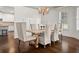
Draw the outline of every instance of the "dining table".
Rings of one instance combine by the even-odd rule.
[[[39,40],[40,34],[46,31],[46,29],[40,29],[38,30],[26,30],[26,32],[30,32],[34,34],[36,38],[35,47],[38,48],[39,47],[38,42],[39,44]]]

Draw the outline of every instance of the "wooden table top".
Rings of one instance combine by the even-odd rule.
[[[42,30],[26,30],[26,32],[30,32],[34,33],[38,34],[36,33],[41,33],[47,30],[44,30],[46,29]]]

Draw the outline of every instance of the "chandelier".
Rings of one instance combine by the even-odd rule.
[[[48,13],[49,8],[45,7],[40,7],[42,8],[38,8],[40,14],[44,15]]]

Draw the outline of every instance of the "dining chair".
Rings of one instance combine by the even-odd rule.
[[[46,28],[46,25],[44,24],[39,24],[39,27],[41,30]]]
[[[46,31],[42,33],[41,32],[40,39],[39,43],[45,46],[44,47],[45,49],[47,44],[49,44],[51,47],[51,30],[49,25],[46,25]]]
[[[51,39],[55,46],[55,42],[59,40],[59,30],[57,24],[55,24],[54,27],[54,29],[52,33],[51,34]]]
[[[39,24],[30,24],[31,30],[40,30]],[[35,35],[35,33],[32,33],[32,35]]]
[[[59,28],[59,42],[62,43],[62,38],[63,38],[62,34],[63,28],[62,27],[62,23],[61,26],[59,26],[58,30]]]
[[[17,32],[19,40],[20,42],[20,40],[24,42],[29,42],[30,43],[32,41],[36,42],[34,41],[36,41],[36,37],[31,35],[33,34],[30,32],[26,32],[26,30],[29,26],[27,28],[26,24],[27,26],[26,22],[20,22],[18,23],[17,21],[16,26]],[[20,43],[19,42],[19,44],[20,44]],[[19,48],[19,47],[18,46],[18,48]]]
[[[30,24],[32,30],[39,30],[40,29],[39,24]]]

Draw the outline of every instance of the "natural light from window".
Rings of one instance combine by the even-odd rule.
[[[77,8],[77,16],[76,25],[76,29],[79,30],[79,8]]]
[[[9,21],[7,22],[11,21],[14,21],[14,14],[12,14],[0,13],[0,20],[3,21]]]
[[[62,23],[62,26],[63,30],[68,30],[68,24],[67,17],[67,13],[65,12],[61,12],[61,14],[59,14],[59,19],[60,17],[59,22],[60,23]]]

